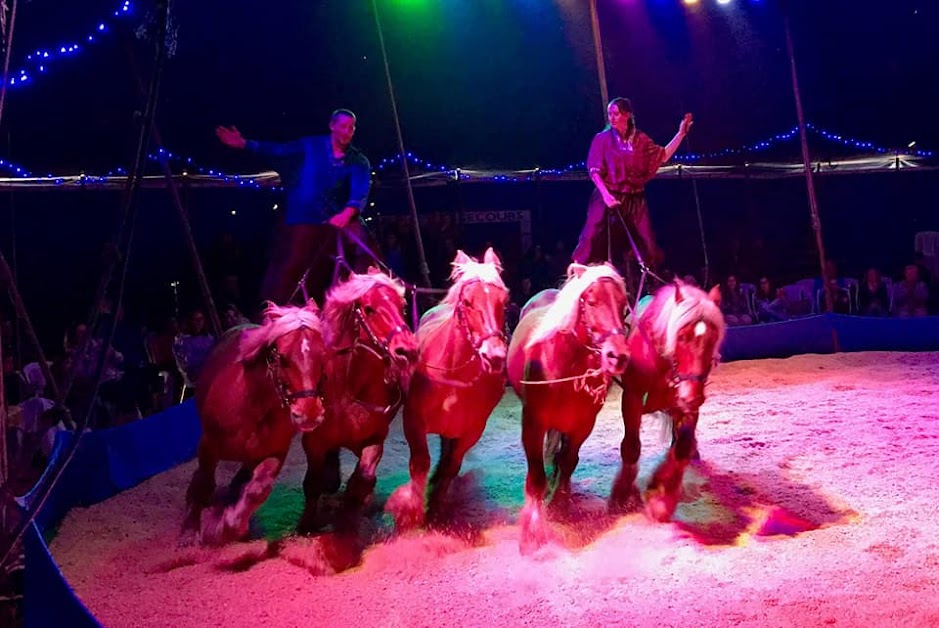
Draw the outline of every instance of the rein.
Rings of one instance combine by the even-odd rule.
[[[538,381],[522,380],[518,383],[525,385],[546,385],[570,382],[574,382],[574,389],[578,392],[584,391],[591,395],[596,403],[602,402],[605,397],[611,381],[611,376],[604,374],[602,368],[592,368],[579,375]],[[589,343],[586,348],[592,354],[597,355],[601,354],[603,342],[616,335],[627,337],[627,333],[623,327],[611,329],[598,336],[594,333],[593,329],[588,323],[587,308],[584,298],[580,297],[579,304],[578,322],[582,323],[585,327]],[[586,380],[600,375],[603,379],[602,383],[596,386],[590,386]]]
[[[390,349],[390,343],[397,334],[408,329],[406,325],[397,325],[389,331],[384,341],[379,338],[368,322],[361,310],[361,305],[357,301],[352,308],[355,318],[355,341],[349,346],[334,350],[337,355],[352,354],[358,349],[362,349],[379,359],[385,366],[384,384],[389,385],[393,383],[393,379],[390,367],[395,361]],[[397,394],[397,399],[393,402],[383,406],[367,402],[350,395],[351,400],[368,411],[384,414],[388,414],[399,407],[403,400],[403,392],[399,381],[395,387]],[[361,333],[364,329],[368,342],[362,340]],[[347,367],[351,369],[351,360]]]

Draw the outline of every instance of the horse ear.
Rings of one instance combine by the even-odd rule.
[[[489,264],[494,264],[501,273],[502,267],[501,260],[495,252],[491,246],[486,251],[484,255],[484,263]]]
[[[321,310],[317,303],[313,298],[309,298],[307,302],[304,306],[304,308],[313,312],[319,314]]]
[[[720,285],[718,284],[712,287],[708,294],[708,298],[717,305],[719,306],[721,301],[721,294]]]
[[[674,281],[675,289],[675,302],[676,304],[680,303],[684,300],[684,296],[681,289],[683,284],[677,280]]]
[[[582,276],[583,274],[588,268],[587,266],[574,262],[569,265],[567,271],[567,275],[568,279]]]
[[[457,252],[453,262],[454,265],[461,264],[465,264],[470,262],[473,259],[468,255],[460,248]]]
[[[381,274],[382,271],[376,266],[374,265],[370,265],[367,270],[367,274],[372,275],[377,274]]]

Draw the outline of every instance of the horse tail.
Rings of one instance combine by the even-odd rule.
[[[544,457],[546,466],[552,467],[552,478],[556,477],[559,470],[557,462],[558,455],[566,444],[566,437],[561,431],[551,429],[547,433],[544,448]]]

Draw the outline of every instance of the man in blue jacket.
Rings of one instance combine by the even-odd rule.
[[[370,165],[365,155],[351,144],[357,119],[350,110],[338,109],[331,114],[328,136],[312,136],[285,143],[262,142],[246,140],[236,128],[217,127],[216,133],[221,142],[232,148],[249,151],[274,160],[286,191],[286,207],[276,227],[271,259],[261,286],[261,298],[282,305],[291,299],[304,273],[310,269],[307,281],[310,294],[320,305],[333,276],[332,258],[336,251],[337,229],[355,236],[375,250],[360,217],[367,200],[370,187]],[[357,272],[364,272],[371,260],[356,247],[346,245],[351,264]]]

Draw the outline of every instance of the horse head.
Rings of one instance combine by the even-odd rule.
[[[508,291],[501,278],[502,263],[491,247],[485,253],[482,263],[476,261],[462,251],[458,251],[453,263],[455,284],[451,292],[455,317],[465,337],[480,359],[484,372],[492,374],[504,372],[507,351],[507,345],[505,333],[505,310],[508,299]]]
[[[708,294],[698,289],[678,282],[674,285],[673,310],[667,330],[666,351],[671,356],[671,384],[675,390],[677,406],[684,413],[695,413],[705,401],[705,384],[714,365],[725,328],[724,320],[719,308],[720,298],[719,286],[715,286]]]
[[[599,354],[603,372],[608,375],[619,375],[624,371],[629,359],[626,331],[624,325],[624,312],[628,303],[625,287],[621,277],[607,265],[600,267],[591,267],[573,263],[568,268],[568,282],[575,280],[590,281],[580,294],[578,306],[578,333],[582,333],[586,344],[594,352]],[[594,274],[597,268],[610,269],[599,272],[591,282],[589,273]]]
[[[323,313],[326,321],[328,345],[333,346],[339,342],[351,342],[353,347],[365,347],[386,362],[404,381],[408,381],[418,356],[418,344],[404,317],[406,304],[404,299],[405,289],[403,284],[371,266],[366,274],[352,274],[347,280],[333,288],[327,297]]]
[[[323,392],[325,358],[324,343],[319,309],[311,299],[305,307],[298,307],[269,305],[265,313],[265,320],[250,342],[245,345],[243,361],[247,364],[256,363],[263,359],[266,363],[266,371],[282,406],[290,411],[291,420],[300,431],[309,431],[319,426],[325,418]]]

